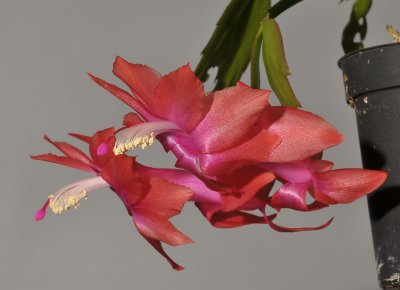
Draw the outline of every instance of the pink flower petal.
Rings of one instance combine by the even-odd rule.
[[[349,203],[375,190],[384,182],[387,176],[386,172],[362,169],[337,169],[318,173],[314,173],[315,192],[314,193],[315,199],[326,204]]]
[[[263,117],[261,124],[268,130],[283,138],[280,144],[269,157],[269,162],[289,162],[301,160],[308,158],[320,152],[336,145],[342,142],[343,138],[340,134],[334,127],[318,116],[302,110],[292,108],[270,106],[264,110]]]
[[[258,134],[250,138],[243,143],[238,145],[238,146],[221,152],[206,154],[202,154],[199,156],[200,166],[204,173],[211,176],[216,175],[226,174],[244,166],[267,161],[270,153],[277,147],[280,142],[280,138],[273,134],[265,130],[261,130]]]
[[[271,171],[277,176],[282,179],[291,183],[306,183],[312,180],[312,177],[310,169],[310,165],[308,161],[300,161],[288,163],[264,163],[263,166],[266,169]]]
[[[163,134],[156,137],[162,143],[163,147],[166,152],[172,151],[176,155],[177,159],[175,166],[179,168],[183,168],[193,172],[198,172],[198,154],[195,146],[190,136],[169,134]]]
[[[307,190],[310,183],[286,183],[275,192],[272,197],[270,205],[274,208],[278,209],[285,208],[290,208],[296,210],[304,211],[307,210],[306,197]]]
[[[189,65],[186,65],[162,77],[156,89],[154,98],[151,99],[151,103],[148,102],[152,112],[163,119],[172,121],[185,131],[189,133],[191,132],[208,110],[211,101],[204,98],[205,93],[202,82],[198,79],[192,71]]]
[[[267,105],[268,98],[270,91],[253,89],[238,84],[237,86],[214,92],[205,97],[212,100],[211,108],[204,118],[191,134],[197,141],[197,145],[201,152],[208,153],[219,152],[226,149],[234,147],[257,134],[259,129],[254,126],[259,119],[262,111]]]
[[[113,73],[125,83],[130,89],[137,99],[146,104],[148,108],[153,108],[155,90],[161,78],[160,74],[153,69],[144,65],[130,63],[117,55],[113,67]]]
[[[216,191],[212,190],[206,186],[204,182],[195,175],[189,172],[183,170],[171,169],[165,169],[153,168],[137,164],[136,170],[139,174],[144,175],[156,177],[160,177],[168,181],[185,187],[190,189],[193,193],[190,199],[192,201],[200,202],[215,203],[220,204],[221,202],[220,193]]]

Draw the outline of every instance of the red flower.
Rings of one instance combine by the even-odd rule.
[[[173,226],[169,219],[179,213],[184,205],[193,196],[190,188],[167,181],[162,176],[162,171],[154,175],[141,174],[136,170],[137,166],[144,168],[136,162],[134,157],[123,155],[115,156],[110,149],[106,155],[98,156],[97,149],[101,143],[106,143],[111,150],[114,146],[113,129],[107,129],[96,133],[92,138],[76,134],[70,135],[89,143],[90,158],[77,148],[67,143],[51,141],[46,135],[45,139],[58,148],[66,156],[58,156],[50,153],[31,157],[34,159],[57,163],[74,168],[97,174],[97,177],[83,180],[66,186],[50,196],[41,210],[36,214],[35,219],[40,221],[45,215],[46,208],[50,207],[55,213],[60,213],[78,205],[83,198],[87,198],[88,192],[101,187],[110,187],[121,198],[133,220],[136,227],[141,235],[161,254],[168,260],[174,269],[179,270],[183,269],[180,265],[176,264],[165,252],[161,246],[161,242],[174,246],[192,243],[191,239],[183,234]]]
[[[269,91],[253,89],[241,83],[226,89],[206,94],[202,84],[187,65],[164,76],[152,69],[142,65],[129,63],[118,56],[114,64],[113,73],[129,87],[133,95],[90,74],[94,81],[132,108],[144,119],[145,123],[126,128],[119,133],[114,151],[118,154],[139,146],[145,147],[153,142],[156,137],[160,140],[166,151],[172,150],[178,159],[176,166],[196,172],[201,169],[202,174],[210,176],[226,174],[244,166],[266,162],[285,162],[301,160],[341,142],[342,137],[334,128],[320,118],[310,113],[295,109],[268,106]],[[313,137],[313,142],[308,141]]]

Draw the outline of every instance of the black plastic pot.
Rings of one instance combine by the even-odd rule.
[[[383,289],[400,289],[400,44],[396,43],[369,48],[345,56],[339,60],[339,65],[343,72],[346,96],[348,103],[355,108],[362,157],[364,168],[382,170],[389,173],[388,179],[382,187],[368,196],[368,202],[379,283]]]

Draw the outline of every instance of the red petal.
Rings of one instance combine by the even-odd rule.
[[[114,129],[115,128],[108,128],[101,131],[96,132],[91,139],[91,141],[89,145],[89,148],[90,154],[94,162],[97,166],[102,167],[106,161],[114,156],[113,150],[115,142]],[[98,149],[100,145],[105,144],[106,144],[108,149],[103,151],[107,152],[106,153],[102,155],[98,155]]]
[[[311,167],[314,172],[320,172],[327,171],[332,169],[334,165],[334,163],[329,161],[324,160],[320,160],[310,159],[310,161]]]
[[[147,102],[152,112],[155,112],[159,116],[164,119],[172,121],[182,128],[185,132],[191,132],[208,110],[211,99],[206,102],[203,84],[195,75],[192,71],[189,65],[186,65],[162,77],[156,89],[155,95],[151,103]]]
[[[227,175],[219,176],[218,179],[221,183],[228,185],[232,188],[233,194],[222,194],[222,211],[228,212],[233,210],[238,209],[252,198],[263,188],[268,185],[275,180],[274,174],[263,169],[255,166],[248,166],[241,169],[235,171],[231,174]]]
[[[201,122],[192,133],[200,150],[205,153],[218,152],[236,146],[257,133],[254,128],[254,124],[259,120],[262,111],[267,104],[268,96],[271,91],[253,89],[238,84],[237,86],[214,92],[205,97],[212,100],[212,104],[210,110]]]
[[[90,73],[88,73],[89,77],[99,85],[116,97],[121,101],[126,104],[132,108],[138,113],[147,119],[151,119],[152,117],[143,105],[139,102],[130,94],[124,90],[119,88],[116,86],[96,77]]]
[[[138,230],[143,236],[147,238],[164,242],[172,246],[176,246],[190,243],[194,242],[191,239],[182,233],[165,217],[163,213],[153,209],[149,208],[139,208],[135,207],[132,211],[133,220]]]
[[[62,156],[58,156],[51,153],[47,153],[49,154],[44,154],[35,156],[31,156],[31,158],[35,160],[39,160],[54,163],[59,164],[76,169],[81,170],[92,173],[96,173],[96,171],[91,167],[87,164],[79,160],[68,157]]]
[[[269,162],[291,162],[305,159],[342,142],[343,138],[335,128],[318,116],[308,112],[297,109],[285,107],[278,107],[270,106],[264,110],[262,123],[265,128],[282,138],[282,142],[280,144],[269,157]]]
[[[51,140],[47,135],[46,136],[45,134],[44,139],[53,145],[63,153],[67,156],[80,161],[90,166],[92,166],[92,162],[81,150],[70,144],[65,142],[59,142]]]
[[[144,236],[145,239],[149,242],[151,246],[155,249],[169,262],[173,269],[180,271],[184,269],[185,268],[181,266],[175,262],[167,255],[162,246],[160,242],[160,241],[150,239]]]
[[[286,183],[277,190],[273,195],[271,199],[271,203],[270,203],[272,207],[277,209],[286,208],[290,208],[296,210],[304,211],[307,210],[306,197],[307,190],[310,183]]]
[[[126,114],[123,119],[123,125],[126,126],[132,126],[143,123],[143,120],[135,113],[131,112],[131,113]]]
[[[215,204],[201,203],[196,203],[196,205],[205,217],[207,218],[211,225],[217,228],[232,228],[244,226],[252,224],[265,224],[266,220],[262,216],[258,216],[253,214],[242,211],[233,211],[228,213],[219,211],[219,206]],[[271,219],[275,218],[276,214],[269,217]]]
[[[119,155],[115,157],[108,159],[103,168],[101,174],[102,178],[109,183],[112,188],[122,200],[129,211],[134,206],[146,195],[150,188],[149,179],[138,175],[134,170],[135,166],[135,158],[124,155]]]
[[[142,198],[135,208],[151,209],[159,213],[166,218],[169,218],[176,215],[180,213],[185,203],[191,199],[192,195],[192,191],[187,187],[172,183],[165,180],[161,178],[155,177],[150,177],[149,181],[150,185],[149,191],[146,196]]]
[[[346,203],[350,203],[359,198],[377,189],[385,180],[387,176],[386,172],[361,169],[337,169],[318,173],[314,173],[315,192],[314,193],[315,199],[319,201],[327,204]]]
[[[264,217],[240,211],[227,212],[229,213],[222,212],[218,212],[213,215],[210,222],[214,227],[219,228],[232,228],[244,226],[252,224],[266,224]],[[269,217],[272,218],[274,217]]]
[[[155,90],[161,78],[160,74],[153,69],[144,65],[138,64],[133,64],[128,62],[121,57],[117,56],[114,63],[113,68],[113,73],[125,83],[130,89],[135,96],[144,103],[148,105],[149,108],[152,108],[152,104],[154,98]]]
[[[208,175],[218,175],[231,172],[236,169],[248,165],[267,161],[270,153],[277,147],[280,142],[280,138],[273,134],[265,130],[261,130],[258,134],[247,140],[238,146],[221,152],[208,154],[203,154],[199,156],[200,166],[204,173]]]
[[[291,228],[278,225],[273,222],[272,221],[268,215],[267,217],[265,210],[263,210],[264,217],[267,224],[273,229],[279,232],[294,232],[309,231],[313,231],[322,229],[330,225],[333,220],[333,218],[330,219],[330,220],[323,224],[319,226],[315,227],[303,227]]]
[[[84,135],[75,133],[67,133],[71,136],[86,143],[90,143],[91,141],[91,136]]]

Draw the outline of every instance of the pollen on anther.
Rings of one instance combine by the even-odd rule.
[[[148,135],[140,136],[135,136],[134,138],[124,141],[120,140],[120,142],[117,142],[113,150],[115,155],[119,155],[139,147],[142,149],[144,149],[149,146],[153,144],[155,139],[155,135],[154,132],[153,132]]]
[[[64,212],[72,208],[73,206],[76,210],[77,209],[82,199],[87,199],[87,191],[85,190],[75,190],[71,189],[73,190],[68,191],[63,194],[57,195],[50,195],[49,198],[49,206],[54,213],[57,214]]]

